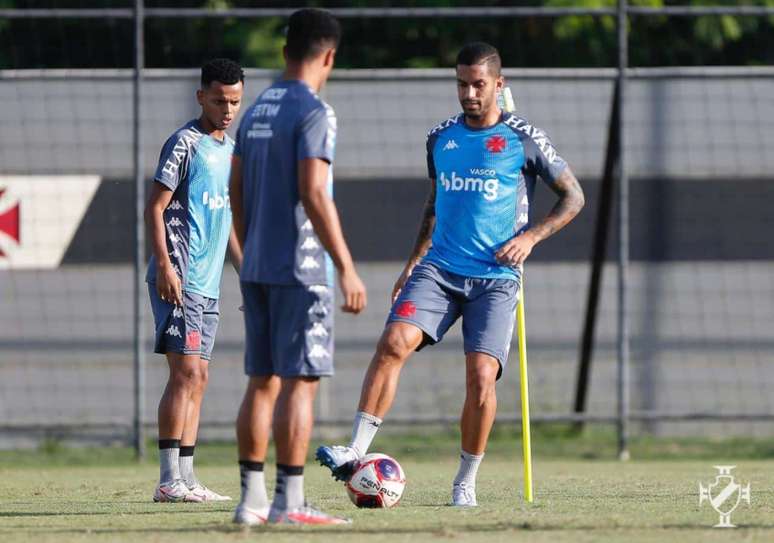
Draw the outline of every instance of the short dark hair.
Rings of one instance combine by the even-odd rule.
[[[341,38],[341,27],[339,22],[330,12],[320,9],[308,8],[296,11],[290,16],[286,36],[286,52],[289,59],[297,61],[302,61],[315,58],[328,47],[337,47]]]
[[[204,64],[201,69],[201,87],[208,87],[213,81],[218,81],[226,85],[233,85],[239,82],[244,82],[244,73],[240,65],[230,59],[224,58],[217,58],[209,61]]]
[[[501,59],[498,50],[493,46],[484,42],[473,42],[467,44],[459,51],[456,61],[456,65],[463,65],[470,66],[474,65],[487,64],[493,74],[499,76],[501,72]]]

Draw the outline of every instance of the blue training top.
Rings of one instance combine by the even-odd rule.
[[[504,111],[499,121],[491,127],[478,129],[466,126],[463,114],[458,114],[432,129],[427,137],[427,153],[428,175],[436,184],[436,220],[431,247],[424,259],[450,272],[469,277],[518,279],[518,268],[500,265],[494,257],[496,251],[517,233],[529,227],[529,212],[537,176],[551,184],[568,165],[557,153],[546,134],[522,118]]]
[[[163,146],[154,180],[173,191],[173,197],[163,215],[166,228],[167,249],[174,269],[181,278],[183,290],[191,292],[210,298],[218,298],[223,266],[232,220],[228,189],[232,155],[234,144],[233,140],[227,135],[220,141],[204,133],[198,120],[191,120],[173,134]],[[156,260],[155,255],[150,258],[146,276],[147,283],[156,283]]]
[[[236,138],[235,155],[241,156],[245,231],[244,258],[240,275],[241,281],[285,285],[330,285],[332,281],[332,264],[307,217],[300,199],[298,183],[298,164],[301,159],[320,158],[332,165],[336,134],[336,121],[333,109],[324,102],[304,82],[297,80],[281,80],[262,92],[243,117]],[[328,190],[332,193],[332,169],[329,165]]]

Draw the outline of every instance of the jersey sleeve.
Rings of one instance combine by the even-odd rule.
[[[330,106],[324,105],[313,110],[302,120],[298,130],[297,160],[302,160],[310,158],[319,158],[332,164],[334,157],[336,130],[336,118],[333,110]]]
[[[527,169],[535,173],[548,183],[552,183],[557,179],[567,166],[566,162],[558,153],[545,132],[537,128],[533,128],[530,135],[526,135],[523,140],[525,155],[525,165]]]
[[[187,172],[190,150],[182,135],[176,133],[166,141],[161,151],[157,168],[154,176],[154,180],[160,183],[174,192],[185,177]]]
[[[436,171],[434,161],[433,152],[437,138],[437,134],[432,133],[428,135],[426,143],[426,149],[427,157],[426,155],[427,164],[428,178],[435,180],[436,178]]]

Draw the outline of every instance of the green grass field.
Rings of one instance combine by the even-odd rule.
[[[308,463],[306,477],[308,498],[326,510],[353,518],[353,525],[341,528],[264,527],[247,531],[231,525],[232,504],[155,504],[149,499],[158,473],[153,460],[140,464],[133,462],[127,449],[68,450],[50,442],[38,452],[0,452],[0,541],[7,543],[21,541],[61,542],[90,541],[167,541],[171,538],[212,542],[269,539],[273,542],[374,541],[497,541],[564,542],[605,541],[774,541],[774,463],[771,459],[772,442],[687,440],[675,441],[642,440],[632,445],[634,460],[624,463],[613,460],[613,440],[606,435],[588,434],[581,438],[569,438],[538,431],[535,442],[535,503],[526,506],[521,499],[521,467],[519,445],[513,436],[498,433],[480,470],[478,487],[479,509],[460,510],[446,506],[456,465],[454,435],[380,437],[375,448],[396,456],[405,469],[409,482],[401,504],[393,510],[358,510],[351,505],[340,482],[335,484],[323,469]],[[708,504],[698,505],[698,482],[712,483],[715,463],[736,464],[737,479],[751,483],[752,505],[741,504],[731,518],[740,527],[734,530],[712,529],[718,517]],[[202,445],[197,455],[199,477],[213,489],[238,497],[239,487],[234,445]],[[272,480],[275,469],[267,467],[267,479]]]

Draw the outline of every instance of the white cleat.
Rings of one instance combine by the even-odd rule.
[[[333,476],[336,480],[347,481],[351,476],[355,462],[360,457],[353,448],[344,446],[322,446],[317,449],[315,457],[323,466],[328,467],[331,471]]]
[[[280,510],[272,507],[269,514],[268,522],[274,524],[307,525],[318,525],[318,526],[351,524],[352,520],[332,515],[317,509],[309,504],[305,504],[300,508]]]
[[[234,514],[233,521],[236,524],[247,526],[254,526],[266,524],[269,514],[269,506],[258,509],[251,509],[240,503],[237,507]]]
[[[464,483],[454,484],[452,491],[452,503],[451,505],[459,507],[474,507],[478,506],[476,498],[475,487]]]
[[[154,492],[153,499],[154,502],[170,502],[174,503],[183,502],[188,502],[201,503],[203,499],[191,492],[185,484],[183,480],[175,480],[161,483],[157,486]]]
[[[221,495],[209,489],[197,481],[193,486],[188,486],[188,488],[192,494],[200,498],[202,502],[210,502],[229,501],[233,499],[229,496]]]

